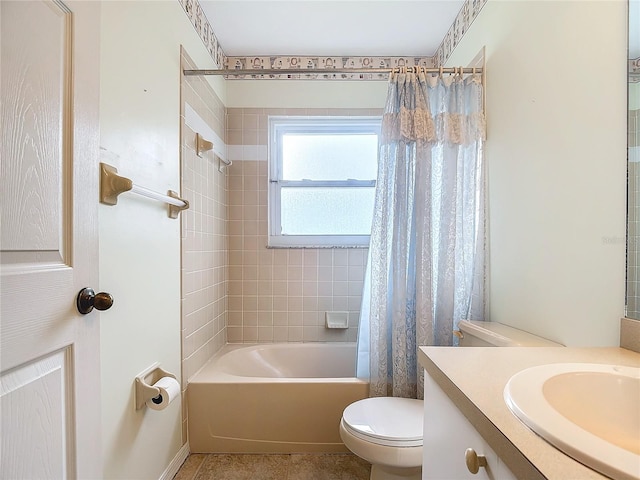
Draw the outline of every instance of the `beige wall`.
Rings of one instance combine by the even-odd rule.
[[[619,318],[624,314],[625,251],[626,41],[626,2],[509,1],[489,0],[447,63],[451,65],[466,65],[486,45],[488,138],[486,146],[486,160],[488,169],[490,250],[490,318],[569,345],[618,345]]]
[[[101,322],[102,436],[104,459],[104,479],[159,479],[182,446],[181,399],[176,399],[165,411],[134,410],[134,376],[157,362],[180,378],[180,220],[169,219],[162,204],[129,194],[122,194],[116,206],[100,206],[100,287],[114,295],[115,302],[106,321]],[[101,65],[101,160],[118,168],[119,173],[133,179],[136,184],[159,191],[180,190],[180,45],[184,44],[194,60],[203,68],[214,68],[213,63],[177,1],[116,2],[102,2]]]
[[[387,82],[383,81],[366,81],[278,80],[236,80],[227,82],[227,97],[224,104],[230,108],[383,108],[386,100]]]

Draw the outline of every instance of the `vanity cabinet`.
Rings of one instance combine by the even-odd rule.
[[[437,383],[425,371],[424,414],[424,425],[423,436],[424,440],[422,476],[423,480],[451,480],[474,479],[503,480],[516,480],[515,475],[511,472]],[[482,467],[474,474],[469,470],[465,457],[466,449],[472,449],[477,456],[483,456],[486,460],[486,466]],[[473,457],[473,452],[469,452],[468,456]]]

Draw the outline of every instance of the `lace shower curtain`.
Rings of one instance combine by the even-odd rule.
[[[482,109],[482,86],[479,74],[464,79],[457,76],[434,77],[419,73],[391,73],[382,125],[374,214],[358,341],[358,377],[370,379],[370,396],[423,397],[423,377],[417,363],[417,350],[419,345],[452,345],[452,331],[460,319],[484,319],[484,260],[485,254],[483,148],[485,125]]]

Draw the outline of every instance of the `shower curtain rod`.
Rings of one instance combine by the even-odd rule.
[[[346,68],[324,69],[215,69],[183,70],[184,76],[215,75],[239,76],[242,75],[303,75],[326,74],[347,74],[351,73],[386,74],[396,71],[399,72],[402,68]],[[427,68],[421,67],[426,73],[453,74],[457,74],[461,72],[463,74],[483,74],[483,68],[460,67],[448,68]],[[412,71],[414,67],[406,67],[408,71]]]

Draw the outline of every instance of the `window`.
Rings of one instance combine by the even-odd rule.
[[[380,129],[380,119],[376,117],[329,117],[301,118],[270,117],[269,194],[269,245],[298,247],[367,246],[369,242],[377,172],[378,136]]]

